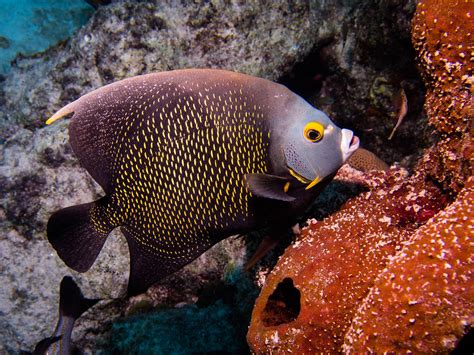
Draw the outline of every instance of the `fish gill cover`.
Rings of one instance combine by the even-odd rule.
[[[10,69],[10,63],[18,55],[28,56],[43,51],[59,42],[68,38],[73,32],[86,23],[94,11],[93,7],[83,0],[63,0],[59,1],[45,0],[0,0],[0,74],[6,74]]]

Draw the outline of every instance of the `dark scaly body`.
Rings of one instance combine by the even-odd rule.
[[[62,259],[75,270],[84,271],[91,266],[110,231],[120,226],[129,243],[131,266],[129,293],[141,292],[160,278],[177,270],[197,257],[217,242],[233,234],[242,233],[270,224],[285,226],[313,200],[319,189],[305,190],[304,185],[293,177],[286,165],[283,146],[272,142],[281,140],[295,116],[322,115],[285,87],[265,80],[231,72],[212,70],[184,70],[136,77],[112,84],[84,96],[60,110],[51,120],[74,111],[70,127],[70,142],[81,163],[104,189],[107,195],[95,203],[67,208],[54,214],[48,223],[48,237]],[[259,174],[276,182],[276,199],[289,192],[299,197],[290,202],[254,197],[244,178],[249,174]],[[339,151],[335,151],[333,172],[342,162]],[[305,161],[293,154],[291,162],[302,166]],[[328,139],[338,150],[340,136]],[[279,192],[280,179],[285,179],[289,184]],[[262,191],[266,195],[265,180],[256,179],[255,184],[264,183]],[[331,123],[327,117],[322,120]]]
[[[249,205],[251,195],[241,177],[248,173],[266,173],[269,169],[267,156],[269,132],[265,127],[263,113],[248,94],[243,96],[242,87],[236,87],[235,83],[218,85],[219,95],[214,94],[211,88],[197,88],[196,92],[186,94],[186,89],[178,84],[164,82],[161,87],[150,86],[149,102],[137,106],[131,105],[129,112],[109,147],[113,163],[110,168],[111,180],[108,204],[92,208],[94,228],[105,233],[113,226],[119,226],[143,248],[163,259],[163,272],[170,268],[180,267],[229,234],[253,227],[255,217]],[[160,100],[164,100],[168,103],[161,107]],[[108,122],[100,121],[104,125],[108,126]]]
[[[138,86],[131,82],[124,88],[128,94],[121,102],[110,101],[105,93],[102,107],[93,106],[90,115],[82,111],[80,120],[71,122],[71,143],[75,151],[80,151],[81,162],[102,185],[107,193],[106,199],[91,209],[93,226],[98,232],[106,234],[114,227],[121,226],[122,231],[149,255],[158,274],[167,275],[193,260],[218,241],[233,234],[247,231],[260,225],[257,212],[252,208],[251,195],[243,178],[247,173],[268,173],[271,169],[268,157],[270,132],[266,125],[266,113],[271,109],[259,103],[259,91],[265,89],[264,82],[249,87],[238,80],[216,80],[211,76],[207,80],[178,77],[167,78],[157,83],[151,80]],[[88,141],[76,141],[78,137]],[[144,258],[143,253],[136,258]]]

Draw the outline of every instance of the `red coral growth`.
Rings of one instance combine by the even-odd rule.
[[[413,44],[418,53],[418,57],[422,68],[422,72],[428,91],[425,107],[430,118],[430,123],[439,131],[447,133],[453,133],[461,128],[465,130],[468,123],[465,111],[470,107],[472,111],[473,62],[474,58],[473,50],[474,10],[471,1],[459,0],[423,0],[418,2],[417,10],[413,19]]]
[[[473,84],[474,52],[473,40],[474,20],[474,12],[471,1],[459,0],[420,0],[413,21],[413,43],[417,52],[427,90],[425,106],[429,119],[430,124],[441,134],[441,140],[425,158],[425,168],[447,189],[457,193],[471,174],[473,152],[472,141],[472,122],[474,115]]]
[[[394,207],[393,215],[397,216],[400,226],[408,226],[412,225],[419,226],[423,224],[441,210],[448,202],[446,197],[440,194],[438,190],[434,191],[433,185],[427,185],[433,190],[428,192],[425,190],[413,190],[408,192],[407,190],[397,191],[398,195],[403,195],[410,202],[408,206],[401,204]],[[433,199],[433,194],[436,194],[437,198]]]
[[[390,261],[386,268],[378,277],[373,288],[363,302],[346,336],[344,348],[345,352],[360,353],[368,351],[378,353],[409,351],[428,353],[448,352],[454,348],[457,342],[474,322],[474,289],[473,285],[474,261],[474,179],[470,179],[456,201],[427,224],[418,229],[401,251]]]
[[[408,179],[398,170],[392,170],[386,175],[377,172],[365,178],[371,177],[372,183],[378,185],[374,189],[346,203],[340,211],[321,222],[313,222],[303,231],[301,236],[295,244],[287,249],[267,280],[254,309],[247,339],[256,353],[267,353],[273,351],[291,351],[299,353],[309,353],[317,351],[339,351],[346,332],[361,300],[365,297],[375,278],[418,225],[419,219],[407,219],[398,211],[411,211],[414,207],[419,214],[427,210],[431,211],[435,205],[442,207],[442,197],[437,188],[417,177]],[[299,305],[296,305],[295,296],[296,292],[300,293]],[[282,317],[282,314],[292,314],[292,317]]]

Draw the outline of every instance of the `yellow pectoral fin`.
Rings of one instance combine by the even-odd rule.
[[[320,177],[316,177],[310,184],[306,186],[305,190],[311,189],[313,187],[321,181]]]

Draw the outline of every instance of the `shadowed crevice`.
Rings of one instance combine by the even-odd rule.
[[[301,295],[299,290],[295,287],[291,278],[286,278],[280,282],[275,290],[268,299],[262,314],[262,322],[266,327],[278,325],[291,322],[297,319],[301,309],[300,299]]]

